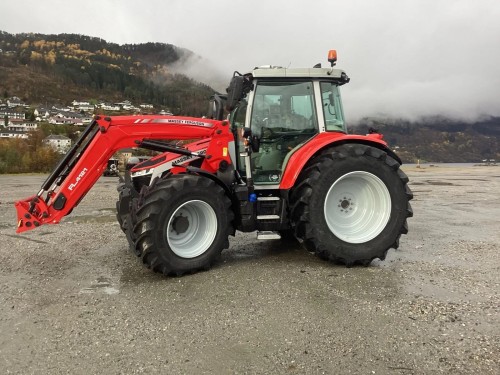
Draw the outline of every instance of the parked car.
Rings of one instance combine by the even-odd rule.
[[[118,166],[119,160],[114,158],[112,158],[108,160],[108,162],[107,167],[103,174],[105,175],[103,176],[118,176]]]

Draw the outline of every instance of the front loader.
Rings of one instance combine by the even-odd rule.
[[[258,239],[278,239],[285,234],[293,234],[306,248],[322,258],[347,265],[360,264],[367,265],[375,258],[384,259],[389,248],[398,248],[400,235],[407,233],[407,218],[412,216],[410,201],[412,196],[406,175],[400,170],[401,161],[388,146],[381,134],[347,135],[339,88],[350,80],[344,71],[335,68],[336,52],[331,50],[329,58],[332,67],[297,68],[263,67],[246,74],[235,72],[225,96],[214,95],[211,113],[208,118],[165,116],[98,116],[45,181],[37,195],[16,203],[19,232],[58,222],[73,210],[106,169],[108,159],[121,148],[139,147],[162,153],[132,168],[118,188],[117,217],[132,250],[149,268],[167,275],[180,275],[210,268],[229,244],[228,237],[237,231],[256,232]],[[225,120],[223,105],[229,114]],[[182,145],[173,141],[185,141]]]

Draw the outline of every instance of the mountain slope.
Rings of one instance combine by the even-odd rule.
[[[432,162],[480,162],[485,159],[500,160],[500,117],[490,117],[471,123],[462,122],[438,117],[424,119],[418,122],[410,122],[401,120],[375,119],[365,119],[362,124],[352,129],[356,133],[366,133],[372,128],[383,134],[385,139],[395,150],[405,163],[414,163],[418,160]]]
[[[160,107],[169,108],[177,114],[199,115],[205,111],[207,100],[214,91],[209,86],[195,81],[183,75],[174,73],[169,67],[181,59],[185,59],[193,53],[169,44],[159,43],[132,44],[120,45],[107,42],[103,39],[73,34],[46,35],[42,34],[11,34],[0,31],[0,95],[6,97],[15,95],[31,103],[39,103],[60,101],[66,103],[78,98],[90,98],[112,100],[128,99],[137,102],[147,102]]]

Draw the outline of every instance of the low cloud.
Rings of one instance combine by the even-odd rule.
[[[500,86],[500,51],[498,44],[500,33],[500,2],[496,0],[482,0],[473,3],[469,0],[375,0],[368,2],[360,0],[345,1],[319,0],[312,3],[293,4],[286,0],[256,0],[251,3],[241,0],[222,0],[215,2],[196,0],[149,0],[146,5],[134,0],[111,1],[89,0],[82,4],[58,0],[1,2],[2,27],[6,32],[77,33],[94,36],[118,43],[165,42],[194,51],[194,55],[176,65],[174,70],[206,83],[220,91],[224,90],[234,70],[245,72],[256,66],[268,64],[295,67],[313,66],[317,62],[326,63],[327,49],[336,48],[339,53],[338,67],[345,69],[352,81],[343,88],[346,117],[352,121],[378,114],[411,119],[432,115],[442,115],[471,121],[485,115],[500,115],[500,99],[497,93]],[[30,9],[30,17],[26,17],[25,9]],[[75,22],[76,15],[81,22]]]

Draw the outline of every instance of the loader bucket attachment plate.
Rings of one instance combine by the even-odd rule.
[[[16,232],[21,233],[29,230],[39,226],[46,223],[46,218],[48,218],[48,208],[45,202],[37,196],[34,196],[27,199],[15,202],[15,205],[17,213],[17,228]]]

